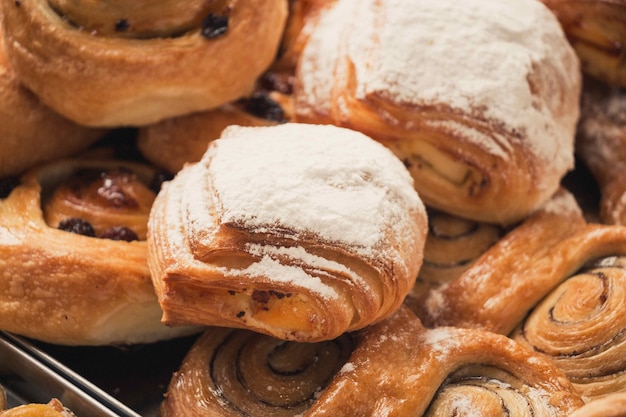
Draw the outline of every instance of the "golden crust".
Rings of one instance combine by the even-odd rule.
[[[569,417],[622,417],[626,416],[626,393],[618,393],[616,394],[612,394],[602,398],[591,401],[586,404],[582,407],[574,411]]]
[[[329,341],[314,344],[283,341],[241,330],[212,328],[202,335],[191,349],[171,381],[162,406],[163,416],[177,416],[192,409],[196,414],[210,413],[212,409],[224,416],[236,416],[243,410],[249,415],[294,415],[294,410],[302,417],[382,415],[455,415],[455,403],[458,412],[476,411],[477,415],[502,415],[506,409],[511,415],[522,415],[530,409],[533,415],[567,416],[583,404],[582,399],[562,373],[548,361],[504,336],[485,331],[454,328],[425,329],[417,318],[405,308],[400,308],[396,313],[385,320],[364,330]],[[246,353],[233,356],[229,351]]]
[[[127,39],[115,36],[103,36],[74,26],[44,1],[17,2],[6,0],[3,5],[4,31],[7,43],[7,54],[22,82],[45,103],[68,118],[82,124],[96,126],[145,125],[165,118],[216,107],[250,93],[256,80],[274,59],[287,15],[286,0],[269,0],[213,2],[210,11],[215,15],[228,17],[228,27],[224,35],[209,39],[201,34],[202,28],[197,26],[174,36]]]
[[[0,265],[0,328],[35,339],[58,344],[79,345],[124,344],[148,342],[169,338],[188,333],[190,329],[169,329],[160,323],[160,309],[153,289],[147,264],[147,247],[145,241],[122,241],[85,236],[67,232],[48,225],[43,217],[42,202],[57,185],[79,168],[107,168],[125,166],[144,178],[154,172],[146,166],[114,161],[85,160],[62,160],[30,170],[21,177],[19,185],[4,199],[0,201],[0,250],[3,254]]]

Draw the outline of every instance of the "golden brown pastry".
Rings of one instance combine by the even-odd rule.
[[[521,220],[550,198],[557,189],[564,174],[574,166],[574,135],[579,114],[581,79],[578,60],[554,15],[539,0],[458,2],[454,0],[438,1],[373,1],[346,0],[340,2],[320,19],[300,56],[294,91],[294,110],[296,122],[331,123],[359,130],[388,146],[406,165],[415,179],[415,187],[427,206],[474,220],[509,225]]]
[[[148,211],[156,194],[148,187],[157,172],[147,165],[120,160],[99,160],[86,158],[57,161],[29,170],[0,195],[0,278],[0,329],[51,343],[74,345],[124,344],[150,342],[190,333],[190,328],[170,329],[160,322],[161,313],[151,281],[147,263],[147,245],[145,239]]]
[[[419,316],[424,314],[420,312],[424,307],[424,303],[431,291],[455,279],[489,248],[499,240],[506,230],[498,225],[468,220],[433,209],[427,209],[429,227],[424,249],[424,260],[413,288],[404,302]]]
[[[257,79],[269,66],[275,57],[287,16],[287,0],[219,1],[195,1],[135,2],[118,1],[97,2],[53,0],[18,1],[2,0],[4,33],[7,43],[7,54],[21,81],[48,105],[68,118],[82,124],[96,126],[143,125],[179,115],[214,108],[251,93]]]
[[[555,14],[561,23],[568,38],[580,59],[583,72],[605,82],[610,84],[626,86],[626,69],[624,65],[624,44],[626,44],[626,4],[620,0],[542,0]]]
[[[20,174],[24,170],[36,164],[71,155],[87,148],[104,135],[105,130],[83,127],[74,123],[57,114],[41,103],[39,99],[21,85],[17,79],[17,75],[9,63],[5,54],[4,40],[0,32],[0,177]]]
[[[14,407],[0,412],[0,417],[75,417],[75,414],[61,403],[62,402],[55,398],[45,404],[41,403],[30,403]]]
[[[257,416],[434,416],[472,415],[491,416],[567,416],[584,403],[565,377],[550,362],[507,338],[487,331],[451,328],[425,329],[417,318],[404,307],[385,320],[353,334],[345,334],[333,340],[315,343],[303,343],[284,341],[244,330],[213,328],[204,333],[195,343],[170,382],[162,407],[163,417],[186,415]]]
[[[626,417],[626,393],[618,393],[616,394],[612,394],[589,402],[582,407],[574,411],[569,417]]]
[[[143,156],[153,164],[172,173],[176,173],[188,162],[198,162],[206,150],[209,142],[219,137],[223,129],[230,125],[255,126],[267,126],[276,124],[286,121],[288,117],[280,102],[274,99],[270,93],[258,92],[251,97],[204,112],[200,112],[168,119],[139,129],[137,140],[137,145]]]
[[[626,93],[620,88],[610,87],[588,80],[585,85],[582,98],[581,116],[576,144],[576,151],[578,156],[589,169],[598,184],[600,192],[600,203],[599,218],[603,223],[626,225]]]
[[[185,166],[159,193],[150,214],[148,239],[150,268],[163,313],[163,321],[169,325],[196,324],[248,328],[280,338],[303,341],[331,340],[346,331],[360,328],[382,319],[398,308],[413,285],[422,261],[427,225],[425,209],[404,166],[388,149],[361,133],[333,126],[288,123],[275,126],[255,127],[230,126],[219,139],[211,142],[200,162]]]
[[[560,213],[540,213],[507,235],[455,281],[440,290],[434,291],[428,301],[433,325],[447,324],[468,327],[478,327],[508,335],[523,345],[546,356],[561,369],[585,398],[592,399],[617,392],[626,392],[626,341],[623,334],[626,327],[626,315],[623,307],[626,285],[626,227],[581,223],[567,215],[561,209]]]

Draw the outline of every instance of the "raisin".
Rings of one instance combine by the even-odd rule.
[[[123,32],[129,29],[130,26],[127,20],[125,19],[119,19],[115,24],[115,31],[118,32]]]
[[[241,103],[244,107],[245,111],[258,117],[282,123],[286,121],[285,115],[283,110],[279,103],[270,98],[267,93],[261,92],[255,92],[250,98],[242,99]]]
[[[173,175],[168,172],[163,170],[159,170],[159,171],[155,173],[148,187],[156,194],[158,194],[164,182],[169,181],[173,179]]]
[[[229,22],[227,16],[218,15],[210,13],[207,17],[203,19],[201,26],[201,35],[208,39],[213,39],[224,35],[227,31]]]
[[[0,178],[0,199],[3,199],[9,196],[12,191],[19,185],[19,181],[18,177],[12,176]]]
[[[58,227],[58,229],[69,232],[91,237],[95,237],[95,232],[91,224],[83,219],[77,218],[69,218],[61,221]]]
[[[122,241],[126,241],[128,242],[138,240],[137,234],[132,230],[126,227],[122,226],[118,226],[116,227],[112,227],[102,232],[99,237],[101,238]]]

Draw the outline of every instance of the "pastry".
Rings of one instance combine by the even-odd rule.
[[[105,134],[104,130],[81,126],[61,116],[47,107],[34,95],[19,83],[17,75],[9,63],[5,54],[4,40],[0,32],[0,177],[18,175],[35,164],[50,161],[54,159],[69,156],[87,148]]]
[[[147,245],[145,239],[148,214],[156,192],[148,188],[152,180],[158,178],[157,171],[145,164],[115,159],[76,158],[57,161],[30,169],[9,185],[5,180],[0,202],[0,278],[0,329],[50,343],[69,345],[116,345],[151,342],[191,333],[189,328],[170,329],[159,321],[161,313],[153,288],[147,263]]]
[[[163,322],[172,326],[194,324],[246,328],[289,340],[312,341],[332,339],[346,331],[360,328],[380,320],[398,308],[413,285],[421,264],[427,225],[425,209],[404,166],[388,149],[363,134],[340,127],[288,123],[266,127],[229,126],[210,146],[199,162],[185,166],[172,181],[165,183],[152,208],[148,225],[149,265],[163,314]]]
[[[626,71],[624,67],[624,45],[626,41],[626,5],[623,1],[607,0],[542,0],[555,14],[559,20],[569,40],[580,59],[582,71],[591,76],[610,84],[626,86]]]
[[[550,362],[502,335],[480,330],[453,328],[426,329],[407,308],[400,308],[396,313],[383,321],[358,332],[342,335],[333,340],[314,343],[289,342],[243,330],[211,328],[198,339],[171,380],[161,409],[163,417],[184,415],[259,416],[416,416],[495,415],[528,416],[565,416],[583,405],[582,400],[567,379]]]
[[[58,399],[51,399],[47,404],[39,403],[30,403],[14,407],[0,412],[0,417],[75,417],[75,414],[61,403]]]
[[[505,229],[495,224],[473,221],[436,210],[427,208],[428,220],[429,227],[424,249],[424,260],[413,288],[405,300],[405,304],[409,306],[418,316],[422,317],[421,311],[430,292],[455,279],[489,248],[501,238],[504,233]]]
[[[626,417],[626,393],[620,393],[616,394],[612,394],[602,398],[591,401],[573,412],[569,417]]]
[[[297,122],[330,123],[359,130],[389,147],[405,163],[415,180],[415,187],[426,205],[456,215],[474,220],[509,225],[521,220],[548,200],[557,189],[564,174],[573,168],[575,131],[579,113],[581,78],[578,60],[554,15],[539,0],[507,1],[405,1],[344,0],[323,15],[300,55],[294,89],[294,117]]]
[[[623,114],[626,110],[626,94],[620,88],[608,86],[589,80],[585,84],[581,104],[581,116],[576,144],[576,152],[580,159],[587,167],[597,182],[600,193],[600,203],[599,218],[603,223],[626,225],[626,118]]]
[[[262,91],[258,91],[250,97],[227,104],[215,109],[167,119],[157,123],[142,127],[138,130],[137,145],[143,156],[153,164],[171,173],[177,173],[187,162],[198,162],[206,150],[209,142],[219,137],[223,129],[230,125],[257,126],[268,126],[286,121],[288,116],[275,95]]]
[[[3,0],[1,4],[8,56],[21,81],[45,103],[66,117],[83,125],[98,126],[146,125],[170,117],[214,108],[251,93],[258,78],[274,60],[281,38],[287,15],[287,0],[221,1],[170,1],[153,4],[119,1],[91,3],[57,0],[25,1]]]

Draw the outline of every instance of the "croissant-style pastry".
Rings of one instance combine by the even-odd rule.
[[[29,403],[17,406],[0,412],[0,417],[75,417],[75,414],[67,407],[63,406],[62,402],[55,398],[53,398],[47,403]]]
[[[405,1],[345,0],[322,16],[300,56],[294,90],[294,114],[296,122],[331,123],[361,131],[388,146],[406,165],[415,179],[415,187],[427,206],[474,220],[509,225],[521,220],[550,198],[557,189],[564,174],[573,167],[575,129],[579,114],[581,79],[578,60],[553,14],[537,0],[459,2],[454,0],[438,1]]]
[[[24,1],[2,0],[4,34],[7,42],[7,54],[21,81],[45,103],[66,117],[84,125],[99,126],[146,125],[166,118],[216,107],[251,93],[258,78],[274,60],[287,16],[287,0],[213,1],[196,0],[192,1],[140,2],[113,1],[99,2],[44,0]]]
[[[427,214],[429,227],[424,249],[424,257],[422,266],[417,277],[415,285],[405,300],[405,304],[409,306],[418,316],[422,316],[421,311],[424,307],[424,303],[431,291],[438,288],[442,285],[455,279],[489,248],[501,238],[505,229],[495,224],[473,221],[436,210],[427,208]]]
[[[0,195],[0,277],[0,329],[51,343],[70,345],[124,344],[150,342],[191,333],[189,328],[171,329],[159,322],[161,313],[153,288],[147,263],[147,245],[145,237],[149,208],[157,192],[149,189],[150,182],[159,175],[148,165],[120,160],[99,160],[86,157],[58,161],[30,169]]]
[[[485,415],[496,416],[565,416],[583,405],[581,397],[559,370],[543,357],[522,347],[507,337],[486,331],[455,328],[426,329],[408,309],[402,307],[393,315],[381,322],[358,332],[342,335],[333,340],[314,343],[290,342],[243,330],[210,328],[194,344],[170,382],[161,410],[163,417],[186,415],[257,416],[415,416]]]
[[[561,23],[565,33],[580,59],[582,71],[587,74],[597,79],[610,84],[626,86],[626,68],[624,64],[624,45],[626,41],[626,4],[620,0],[542,0],[555,14]]]
[[[255,127],[230,126],[219,139],[211,142],[200,162],[185,166],[158,194],[150,214],[148,238],[150,270],[163,312],[163,321],[169,325],[196,324],[248,328],[280,338],[304,341],[332,339],[348,330],[354,330],[380,320],[398,308],[413,285],[422,261],[427,225],[425,209],[413,187],[411,178],[404,166],[388,149],[361,133],[334,126],[288,123],[275,126]]]
[[[604,223],[626,225],[626,94],[619,88],[609,87],[587,80],[581,102],[581,116],[576,144],[576,152],[596,180],[600,193],[599,219]]]
[[[105,134],[104,130],[81,126],[59,115],[46,106],[35,96],[21,85],[17,79],[17,75],[9,63],[5,54],[4,40],[0,32],[0,177],[20,174],[25,170],[37,164],[63,157],[67,157],[89,147]]]
[[[572,413],[569,417],[626,417],[626,393],[615,393],[589,402]]]
[[[253,126],[269,126],[287,121],[289,116],[280,99],[287,100],[286,96],[282,95],[278,96],[267,92],[259,91],[250,97],[227,104],[215,109],[167,119],[157,123],[142,127],[138,130],[137,145],[143,156],[154,165],[172,173],[177,173],[187,162],[198,162],[206,150],[209,142],[218,138],[223,130],[230,125]]]

